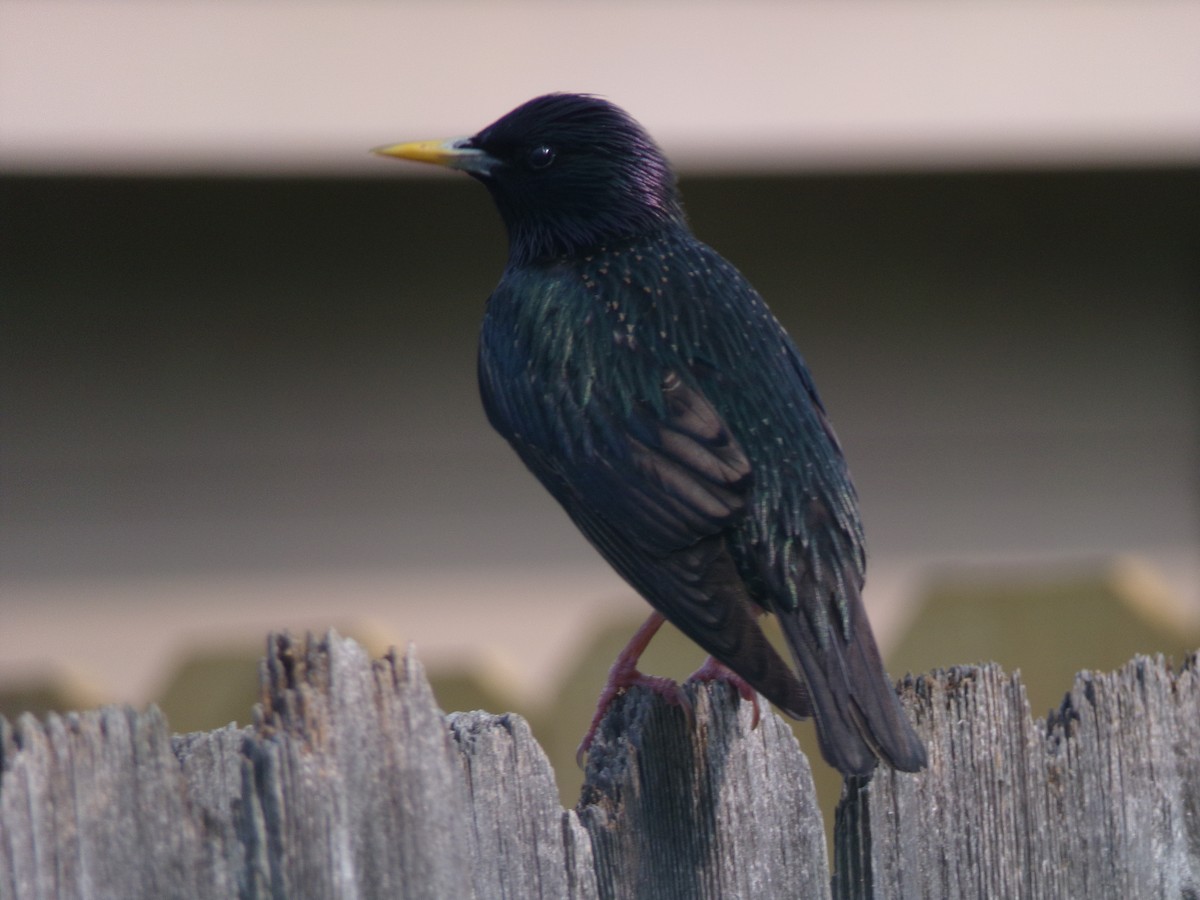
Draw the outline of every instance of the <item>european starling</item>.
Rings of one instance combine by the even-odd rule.
[[[592,95],[552,94],[532,99],[471,137],[379,147],[376,153],[462,169],[489,188],[510,238],[507,265],[487,304],[479,348],[479,383],[487,417],[600,553],[657,610],[615,665],[596,720],[615,692],[632,683],[664,684],[635,671],[636,659],[664,617],[779,708],[797,719],[814,714],[822,753],[844,775],[868,775],[879,757],[896,769],[916,772],[926,764],[925,752],[888,680],[861,601],[866,558],[857,500],[841,450],[801,355],[754,288],[734,267],[690,232],[669,162],[648,134],[624,111]],[[766,611],[777,616],[798,669],[785,664],[761,631],[756,617]]]

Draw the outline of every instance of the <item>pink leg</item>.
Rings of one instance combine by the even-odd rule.
[[[637,670],[637,665],[640,657],[665,620],[661,614],[654,612],[633,636],[611,666],[608,677],[599,697],[595,714],[576,754],[577,763],[582,767],[582,761],[592,745],[600,723],[612,702],[625,690],[633,686],[641,686],[661,695],[670,702],[683,707],[691,716],[691,705],[681,688],[670,678],[646,675]]]
[[[722,681],[732,685],[743,699],[749,701],[753,706],[753,715],[752,728],[757,728],[760,720],[760,709],[757,692],[744,680],[721,662],[710,656],[701,667],[689,677],[688,681]]]

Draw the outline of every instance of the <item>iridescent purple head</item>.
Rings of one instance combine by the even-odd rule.
[[[511,262],[517,264],[583,252],[590,248],[651,232],[667,224],[684,222],[673,171],[660,149],[637,122],[615,105],[592,95],[556,93],[529,100],[470,138],[383,147],[377,152],[462,168],[489,188],[509,232]]]

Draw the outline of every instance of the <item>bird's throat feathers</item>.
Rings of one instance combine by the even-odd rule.
[[[682,206],[675,191],[667,198],[657,189],[635,198],[623,196],[609,197],[594,205],[563,205],[549,212],[543,207],[528,209],[522,196],[508,196],[503,203],[497,199],[509,238],[509,266],[519,266],[552,259],[574,257],[604,246],[650,236],[663,229],[686,224]]]

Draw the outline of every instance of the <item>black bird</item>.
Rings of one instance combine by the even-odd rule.
[[[756,291],[730,263],[693,236],[685,218],[671,166],[648,134],[626,112],[593,95],[551,94],[531,100],[469,138],[392,145],[373,152],[462,169],[488,187],[508,230],[508,263],[487,305],[479,349],[479,384],[488,418],[601,554],[657,610],[614,666],[596,721],[615,692],[634,682],[663,683],[638,674],[635,661],[665,617],[748,684],[795,718],[815,716],[823,757],[845,775],[868,775],[879,757],[899,771],[923,769],[926,755],[887,677],[860,598],[866,561],[857,499],[840,447],[801,355]],[[778,616],[799,673],[779,657],[755,620],[764,611]]]

